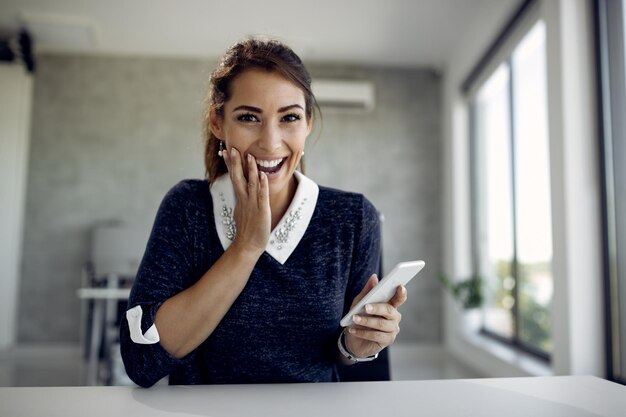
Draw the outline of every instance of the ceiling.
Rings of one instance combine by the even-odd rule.
[[[504,22],[519,4],[520,0],[319,0],[306,2],[299,0],[239,0],[235,1],[185,0],[1,0],[0,5],[0,31],[13,31],[25,26],[34,37],[36,52],[57,53],[78,53],[203,58],[220,56],[229,45],[245,36],[263,34],[281,39],[289,44],[305,61],[354,63],[375,65],[444,68],[456,51],[457,40],[471,34],[472,27],[486,20]]]

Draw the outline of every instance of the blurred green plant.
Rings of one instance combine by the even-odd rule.
[[[458,281],[451,281],[445,273],[439,273],[439,280],[449,293],[459,302],[463,309],[472,309],[481,307],[484,301],[483,288],[483,279],[479,276],[473,276],[466,280]]]

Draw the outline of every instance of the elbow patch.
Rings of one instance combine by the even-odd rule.
[[[156,327],[154,323],[144,334],[141,327],[143,314],[142,307],[138,305],[126,311],[126,319],[128,321],[131,339],[134,343],[141,344],[154,344],[159,342],[160,338]]]

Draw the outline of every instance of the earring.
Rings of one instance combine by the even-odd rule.
[[[305,152],[304,150],[302,151],[301,152],[301,156],[304,156]]]
[[[223,141],[220,140],[219,145],[218,155],[219,157],[223,157],[224,149]]]

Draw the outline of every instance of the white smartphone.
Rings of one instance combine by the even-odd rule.
[[[388,274],[359,301],[340,321],[340,326],[345,327],[350,326],[353,322],[353,316],[363,312],[365,305],[375,303],[383,303],[389,301],[395,293],[398,286],[407,285],[409,281],[419,273],[425,265],[425,261],[417,260],[419,261],[402,262],[397,264],[392,271]]]

